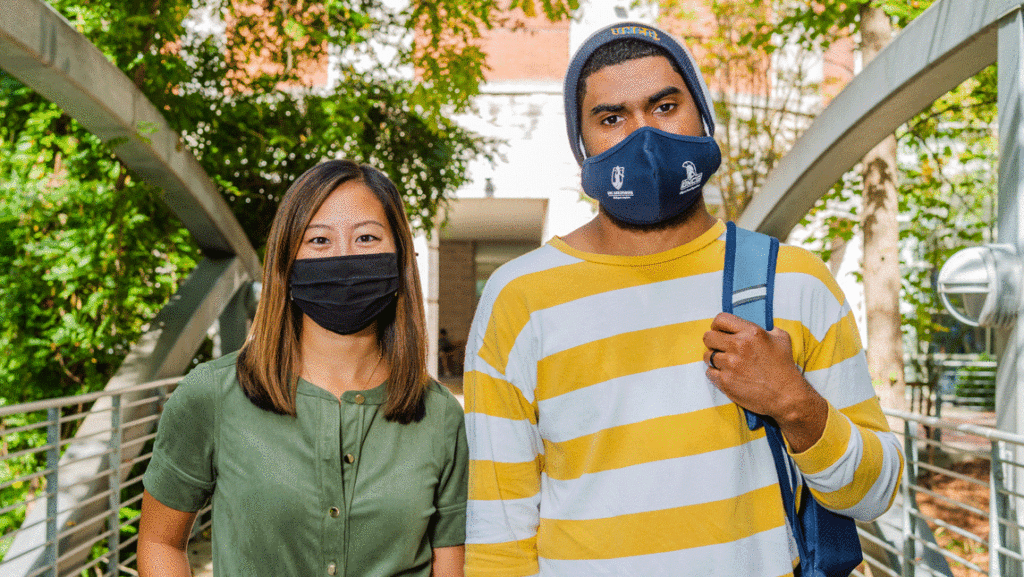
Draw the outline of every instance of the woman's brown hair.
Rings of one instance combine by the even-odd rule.
[[[289,298],[289,281],[292,268],[307,226],[326,198],[343,183],[357,181],[364,183],[382,204],[396,245],[400,286],[396,299],[377,319],[377,334],[382,353],[391,368],[386,386],[385,419],[402,423],[420,420],[424,414],[423,396],[427,385],[425,319],[413,241],[401,197],[393,183],[377,169],[346,160],[332,160],[318,164],[301,175],[288,190],[280,204],[272,224],[266,247],[261,295],[249,337],[240,352],[236,363],[239,382],[250,401],[262,409],[280,414],[296,415],[296,393],[300,360],[299,340],[303,313]]]

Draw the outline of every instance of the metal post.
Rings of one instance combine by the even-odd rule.
[[[999,521],[1007,519],[1008,497],[1004,490],[1003,457],[1002,459],[1003,441],[993,440],[991,447],[991,452],[989,513],[990,517],[989,528],[989,577],[1002,577],[1006,572],[1006,564],[1010,559],[1005,557],[1000,548],[1006,547],[1007,527]]]
[[[1000,21],[998,36],[998,87],[999,149],[1000,155],[998,209],[998,242],[1013,245],[1019,255],[1024,255],[1024,175],[1020,165],[1024,160],[1024,84],[1022,60],[1024,53],[1024,17],[1019,9],[1008,14]],[[997,338],[999,363],[997,374],[997,428],[1015,433],[1024,430],[1024,389],[1017,384],[1024,381],[1024,363],[1018,358],[1024,351],[1024,309],[1019,309],[1015,328],[1008,332],[1002,330]],[[1007,508],[1003,513],[1008,521],[1019,522],[1021,511],[1016,499],[1007,499]],[[1005,533],[1005,545],[1009,550],[1020,551],[1020,531],[1012,530]],[[1019,494],[1024,488],[1019,481],[1020,475],[1013,474],[1003,481],[1010,488]],[[1021,573],[1019,563],[1006,563],[1003,577],[1019,577]],[[1013,460],[1019,462],[1024,458],[1024,451],[1015,447]]]
[[[47,565],[46,575],[57,577],[58,541],[58,529],[57,525],[59,481],[58,473],[60,456],[60,412],[58,407],[48,409],[47,446],[46,500],[47,508],[45,557]]]
[[[904,420],[904,439],[905,461],[903,482],[901,488],[903,503],[902,515],[903,545],[902,576],[910,576],[914,574],[914,560],[916,556],[915,529],[915,517],[911,514],[911,510],[916,508],[916,495],[911,486],[916,480],[917,447],[913,434],[918,425],[908,420]]]
[[[120,542],[120,514],[121,502],[120,498],[121,484],[121,455],[122,425],[121,404],[122,398],[119,394],[111,397],[111,433],[109,443],[109,505],[110,515],[108,525],[111,533],[108,542],[108,574],[112,577],[117,577],[119,573],[120,560],[119,556]]]

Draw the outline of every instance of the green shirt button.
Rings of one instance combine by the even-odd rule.
[[[344,456],[344,458],[345,462],[350,464],[354,463],[355,459],[354,455],[350,453]]]
[[[364,395],[360,394],[356,394],[354,398],[356,404],[362,404],[366,401]]]
[[[329,563],[327,567],[327,574],[332,576],[336,574],[337,572],[337,567],[335,563]]]
[[[340,509],[337,507],[332,507],[329,509],[329,513],[331,517],[336,518],[340,515]]]

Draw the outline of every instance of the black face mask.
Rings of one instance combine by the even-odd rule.
[[[397,253],[376,253],[311,259],[299,259],[294,262],[290,280],[291,298],[306,315],[323,328],[344,335],[356,333],[370,325],[376,318],[395,298],[399,287]]]

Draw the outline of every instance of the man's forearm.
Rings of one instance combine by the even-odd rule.
[[[792,392],[792,396],[783,405],[783,409],[777,414],[775,418],[793,453],[799,453],[807,450],[820,440],[825,429],[829,412],[828,402],[805,380],[801,378],[802,384],[795,384],[787,390]]]

